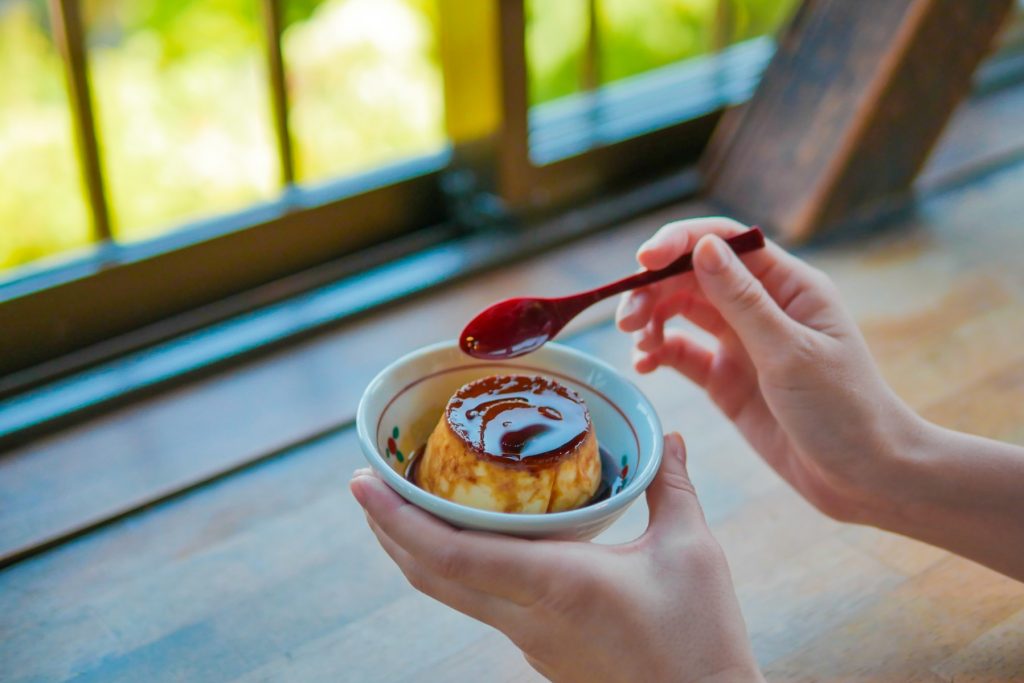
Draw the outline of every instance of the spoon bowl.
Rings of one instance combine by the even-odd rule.
[[[568,310],[564,299],[518,297],[505,300],[492,305],[476,316],[464,329],[459,340],[460,347],[467,355],[486,360],[496,360],[518,357],[534,351],[555,337],[568,321],[572,319],[579,311]]]

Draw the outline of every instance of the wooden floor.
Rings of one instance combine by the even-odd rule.
[[[532,681],[538,678],[503,636],[412,591],[375,543],[346,487],[350,472],[363,463],[350,422],[362,387],[387,361],[422,344],[452,336],[469,315],[501,294],[574,290],[633,269],[632,252],[661,222],[709,210],[692,203],[668,209],[477,281],[464,283],[313,339],[260,361],[164,394],[0,456],[0,589],[0,681]],[[727,552],[757,657],[772,681],[1024,681],[1024,586],[934,548],[871,529],[839,525],[817,514],[770,471],[700,393],[666,371],[633,379],[657,406],[667,429],[680,431],[688,441],[692,475],[714,531]],[[1019,120],[1024,94],[1017,91],[966,110],[926,175],[934,191],[914,214],[890,222],[868,237],[830,243],[802,254],[832,274],[862,325],[887,378],[902,396],[931,419],[959,429],[1024,444],[1024,158],[1000,147],[1018,131],[994,136],[992,122]],[[567,342],[627,368],[629,339],[613,330],[610,304],[591,311],[571,331]],[[969,179],[953,161],[983,145],[993,159],[1015,159]],[[646,524],[646,509],[639,503],[598,541],[615,542],[634,537]],[[970,123],[988,107],[986,125]]]

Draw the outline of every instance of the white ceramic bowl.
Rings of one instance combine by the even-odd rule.
[[[393,489],[410,502],[461,528],[484,530],[526,537],[593,538],[617,519],[651,482],[661,462],[663,449],[662,428],[655,411],[645,396],[613,367],[585,353],[552,343],[525,357],[502,361],[482,361],[463,355],[456,342],[443,342],[408,354],[381,371],[367,387],[358,406],[356,421],[360,444],[369,463]],[[443,499],[418,487],[403,477],[409,454],[424,443],[440,418],[448,399],[466,382],[494,374],[536,374],[550,377],[579,393],[587,404],[599,445],[611,455],[618,470],[612,474],[617,483],[608,499],[575,510],[544,514],[513,514],[476,509]]]

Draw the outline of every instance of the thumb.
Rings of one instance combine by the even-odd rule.
[[[714,235],[705,235],[698,243],[694,251],[695,272],[704,295],[734,330],[742,343],[758,365],[787,348],[800,332],[800,326],[788,316],[768,294],[760,280],[755,277],[722,239]]]
[[[676,432],[664,437],[664,454],[658,473],[646,492],[646,498],[649,510],[649,523],[646,535],[669,534],[705,525],[703,514],[686,467],[686,449],[681,436]]]

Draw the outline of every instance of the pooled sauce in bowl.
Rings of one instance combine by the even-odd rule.
[[[509,376],[492,376],[464,385],[448,404],[446,417],[451,430],[476,452],[509,464],[516,463],[527,466],[543,466],[578,447],[586,437],[590,428],[590,416],[581,398],[574,391],[541,377]]]

